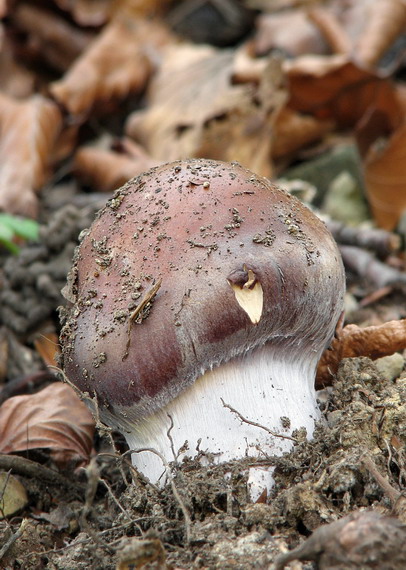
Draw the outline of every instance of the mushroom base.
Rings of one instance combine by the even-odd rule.
[[[280,437],[272,436],[267,430],[242,420],[230,407],[250,422],[257,423],[282,436],[290,436],[294,430],[305,427],[308,437],[312,436],[316,419],[320,417],[314,386],[315,371],[318,359],[318,354],[310,361],[308,352],[300,350],[307,356],[299,358],[297,353],[291,355],[278,353],[268,344],[203,374],[195,383],[158,412],[139,421],[131,432],[123,432],[131,449],[152,448],[161,455],[168,464],[176,459],[180,462],[185,456],[192,457],[203,451],[206,463],[210,458],[215,464],[245,457],[262,458],[274,455],[281,455],[292,448],[293,440]],[[133,465],[153,483],[165,482],[165,466],[157,454],[148,451],[132,454]],[[254,473],[252,484],[258,479]]]

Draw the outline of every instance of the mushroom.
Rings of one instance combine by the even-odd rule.
[[[292,431],[304,428],[310,438],[319,415],[314,384],[316,367],[321,354],[331,341],[343,307],[345,280],[341,257],[332,236],[321,221],[296,198],[236,163],[226,163],[202,159],[189,159],[158,166],[132,180],[116,192],[81,239],[64,293],[71,304],[65,315],[61,338],[64,370],[69,380],[96,403],[101,420],[123,433],[131,449],[152,448],[169,464],[177,453],[179,459],[198,454],[217,463],[240,458],[282,454],[293,446]],[[160,456],[149,451],[132,454],[134,465],[155,484],[165,471]],[[269,474],[265,474],[264,486],[268,485]]]

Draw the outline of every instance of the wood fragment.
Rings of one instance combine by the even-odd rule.
[[[380,288],[393,284],[406,282],[406,274],[380,261],[370,252],[355,246],[348,246],[338,245],[346,268],[354,272],[359,276],[363,278],[370,284]]]
[[[1,560],[14,543],[22,536],[28,523],[28,519],[23,519],[19,527],[16,532],[11,535],[5,542],[1,548],[0,551],[0,560]]]
[[[371,250],[380,257],[384,258],[391,254],[399,251],[401,247],[401,237],[397,234],[379,228],[359,227],[348,226],[336,220],[330,219],[325,222],[336,241],[341,245],[346,245],[355,246]]]
[[[56,471],[38,463],[17,455],[7,454],[0,454],[0,470],[9,470],[13,473],[26,477],[37,479],[60,488],[64,488],[82,497],[86,488],[81,483],[71,481]]]

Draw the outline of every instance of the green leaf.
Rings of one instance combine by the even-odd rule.
[[[14,239],[17,237],[27,240],[36,241],[39,239],[39,224],[34,220],[22,218],[5,213],[0,213],[0,243],[4,245],[8,250],[15,254],[19,252],[20,248],[14,243]]]
[[[31,219],[18,217],[5,213],[0,213],[0,225],[8,226],[14,233],[15,235],[20,237],[24,239],[36,241],[39,237],[39,225],[36,221]]]

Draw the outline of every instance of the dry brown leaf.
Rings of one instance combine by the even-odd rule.
[[[402,0],[379,0],[370,5],[368,16],[364,30],[354,47],[354,57],[360,64],[369,67],[375,66],[386,51],[400,35],[404,33],[406,22],[406,3]]]
[[[36,95],[24,101],[18,101],[0,93],[0,210],[15,214],[35,217],[37,213],[37,199],[35,194],[45,182],[52,159],[55,145],[62,128],[62,115],[56,104],[42,96]]]
[[[406,319],[390,321],[378,326],[372,326],[361,328],[356,325],[352,324],[346,326],[339,332],[338,337],[333,340],[330,348],[324,352],[318,366],[316,381],[316,387],[320,387],[332,384],[334,376],[338,369],[339,364],[343,358],[356,357],[364,356],[374,360],[381,357],[390,355],[406,348]]]
[[[12,97],[21,98],[27,97],[32,94],[34,87],[35,77],[33,73],[20,65],[16,60],[12,42],[6,33],[5,27],[0,22],[0,83],[2,92]]]
[[[406,122],[397,128],[389,138],[377,138],[375,144],[371,145],[363,160],[364,177],[368,200],[375,220],[378,226],[388,230],[394,230],[402,214],[406,209]]]
[[[328,53],[328,46],[319,30],[308,18],[304,10],[300,9],[295,9],[291,10],[286,10],[272,14],[263,14],[258,17],[256,23],[257,31],[254,37],[255,54],[260,55],[267,54],[270,50],[275,49],[281,50],[291,56],[298,56],[304,54],[324,54]]]
[[[0,408],[0,452],[5,453],[13,453],[42,448],[50,449],[57,453],[59,463],[66,463],[70,461],[79,461],[84,462],[88,460],[93,446],[94,421],[90,412],[71,387],[65,384],[57,382],[50,385],[34,395],[15,396],[5,401]]]
[[[172,4],[176,4],[177,0],[112,0],[113,5],[112,10],[113,14],[122,13],[131,18],[154,18],[161,17],[166,14],[168,9]],[[86,0],[89,1],[93,0]]]
[[[50,367],[58,367],[57,356],[60,352],[59,338],[57,334],[53,331],[51,332],[44,332],[40,334],[35,338],[33,342],[36,350],[42,359],[45,364]]]
[[[300,114],[285,106],[276,116],[274,127],[274,140],[272,150],[272,156],[275,158],[285,157],[312,143],[316,142],[333,129],[335,125],[332,120],[321,120],[308,115]]]
[[[82,26],[101,26],[108,20],[111,14],[115,0],[54,0],[55,2],[61,9],[69,12],[77,23]]]
[[[151,159],[140,146],[132,142],[132,147],[138,147],[138,155],[126,153],[92,147],[84,147],[78,150],[75,156],[73,170],[82,182],[92,187],[98,191],[105,192],[114,190],[121,186],[130,179],[158,164],[155,160]]]
[[[328,44],[334,53],[339,54],[339,53],[346,54],[350,53],[352,47],[352,43],[344,28],[334,13],[334,12],[325,7],[319,6],[311,7],[307,12],[307,16],[319,29]]]
[[[25,46],[25,51],[20,54],[22,59],[37,58],[45,61],[60,71],[65,71],[89,44],[93,36],[89,33],[75,27],[59,16],[49,11],[27,4],[20,4],[12,11],[12,23],[20,33],[22,32],[26,35]]]
[[[159,161],[167,161],[194,156],[230,161],[235,160],[265,176],[271,173],[270,155],[274,114],[279,109],[285,98],[282,75],[276,62],[270,59],[259,84],[233,84],[233,79],[235,51],[227,50],[221,51],[205,46],[181,45],[169,50],[159,72],[151,82],[148,97],[149,106],[146,111],[130,115],[126,128],[128,134],[143,145],[151,156]]]
[[[394,86],[390,81],[382,78],[371,71],[362,69],[349,60],[345,55],[338,55],[328,57],[304,56],[290,62],[284,63],[289,82],[290,92],[289,107],[299,112],[310,114],[322,120],[332,119],[341,127],[353,127],[363,116],[369,108],[384,109],[390,112],[396,101]]]
[[[108,24],[90,45],[88,49],[78,58],[62,79],[50,85],[50,91],[57,101],[63,105],[70,113],[78,119],[84,119],[96,104],[102,105],[111,101],[123,99],[131,94],[138,93],[143,90],[154,67],[151,54],[169,41],[170,35],[158,22],[134,21],[116,18]]]

